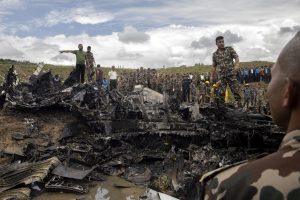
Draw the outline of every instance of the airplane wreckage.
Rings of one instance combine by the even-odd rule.
[[[281,130],[273,124],[271,118],[262,114],[248,113],[229,107],[208,104],[201,106],[197,104],[187,103],[179,104],[172,96],[167,103],[161,94],[148,88],[140,86],[125,96],[117,90],[109,91],[92,84],[77,84],[74,70],[63,83],[49,71],[43,71],[40,65],[27,82],[18,83],[16,74],[13,68],[8,71],[5,81],[0,88],[0,106],[3,112],[9,113],[28,112],[51,112],[55,110],[62,110],[76,115],[80,120],[76,122],[66,123],[57,142],[46,142],[42,144],[36,143],[29,143],[20,152],[4,151],[0,153],[1,157],[9,158],[6,163],[0,163],[0,199],[28,199],[45,191],[68,192],[80,194],[87,193],[91,182],[103,180],[104,175],[110,175],[119,176],[135,184],[150,188],[140,199],[166,199],[165,194],[181,199],[197,199],[199,191],[198,180],[205,173],[220,167],[275,151],[280,144],[283,135]],[[37,120],[25,119],[29,129],[23,133],[13,133],[12,138],[16,140],[25,140],[29,138],[41,137],[45,135],[40,132]]]

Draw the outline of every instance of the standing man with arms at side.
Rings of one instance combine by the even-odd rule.
[[[78,49],[80,50],[63,50],[58,52],[63,53],[72,53],[76,55],[76,74],[77,82],[85,83],[84,82],[85,71],[86,57],[86,52],[83,51],[83,46],[82,44],[78,44]]]
[[[109,80],[110,90],[117,89],[117,81],[118,75],[116,71],[115,70],[115,66],[112,66],[112,68],[108,73]]]
[[[96,70],[96,81],[97,85],[101,87],[102,86],[103,78],[103,70],[101,68],[100,64],[98,64]]]
[[[216,75],[217,69],[220,74],[221,84],[222,82],[221,94],[225,94],[227,83],[233,93],[236,102],[236,106],[241,106],[241,102],[240,87],[236,77],[236,74],[239,69],[239,58],[237,54],[233,48],[231,47],[225,47],[224,44],[224,37],[219,35],[216,39],[216,44],[218,48],[213,54],[212,60],[213,62],[212,67],[213,65],[213,70],[210,78],[211,82],[216,79]],[[225,103],[224,97],[220,98],[221,103]]]
[[[96,65],[93,54],[91,51],[91,46],[89,46],[87,47],[86,58],[86,66],[87,74],[88,82],[92,82],[94,74],[95,74],[95,70],[94,68]]]
[[[202,199],[211,200],[216,200],[220,199],[225,200],[285,200],[295,200],[300,198],[300,56],[300,30],[293,39],[284,47],[271,71],[272,78],[268,88],[267,94],[271,110],[272,117],[274,122],[285,129],[286,133],[278,150],[272,154],[256,160],[237,164],[218,169],[205,175],[201,178],[202,192]]]

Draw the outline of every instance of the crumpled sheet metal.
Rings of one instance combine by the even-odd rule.
[[[27,185],[34,182],[39,182],[43,180],[47,175],[51,169],[57,166],[60,162],[57,157],[52,157],[52,158],[42,161],[34,163],[27,163],[29,162],[21,163],[17,163],[6,165],[0,167],[0,193],[16,186],[23,183],[23,184]]]
[[[31,190],[28,188],[20,188],[16,189],[5,191],[1,193],[0,194],[0,199],[3,200],[29,200],[30,198],[30,194]]]
[[[68,178],[78,179],[80,180],[84,178],[92,171],[97,167],[95,166],[90,169],[86,170],[80,170],[68,167],[61,164],[59,164],[52,172],[52,174]]]

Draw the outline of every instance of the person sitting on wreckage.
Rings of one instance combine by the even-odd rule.
[[[300,56],[300,30],[293,39],[289,41],[280,54],[276,62],[272,68],[272,79],[268,87],[267,94],[273,119],[275,123],[281,126],[287,131],[277,152],[256,160],[242,162],[213,171],[206,174],[200,179],[200,199],[204,199],[208,200],[215,199],[229,200],[272,199],[276,200],[285,199],[291,200],[294,199],[300,199]]]

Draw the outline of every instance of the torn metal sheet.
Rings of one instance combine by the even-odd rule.
[[[0,167],[0,192],[6,191],[7,190],[16,186],[23,183],[23,184],[27,185],[34,182],[41,181],[45,178],[51,169],[52,168],[58,165],[60,162],[56,157],[52,157],[52,158],[42,161],[34,163],[27,163],[29,162],[21,163],[17,163],[1,166]]]
[[[38,76],[41,72],[44,67],[44,63],[42,61],[40,64],[39,62],[34,72],[33,71],[33,75]]]
[[[68,167],[61,164],[59,164],[52,172],[52,174],[68,178],[71,178],[81,180],[87,176],[90,172],[94,170],[97,166],[92,167],[91,169],[85,170],[80,170]]]
[[[30,198],[30,194],[31,190],[28,188],[17,188],[19,189],[14,189],[6,191],[0,193],[0,199],[3,200],[29,200]]]

